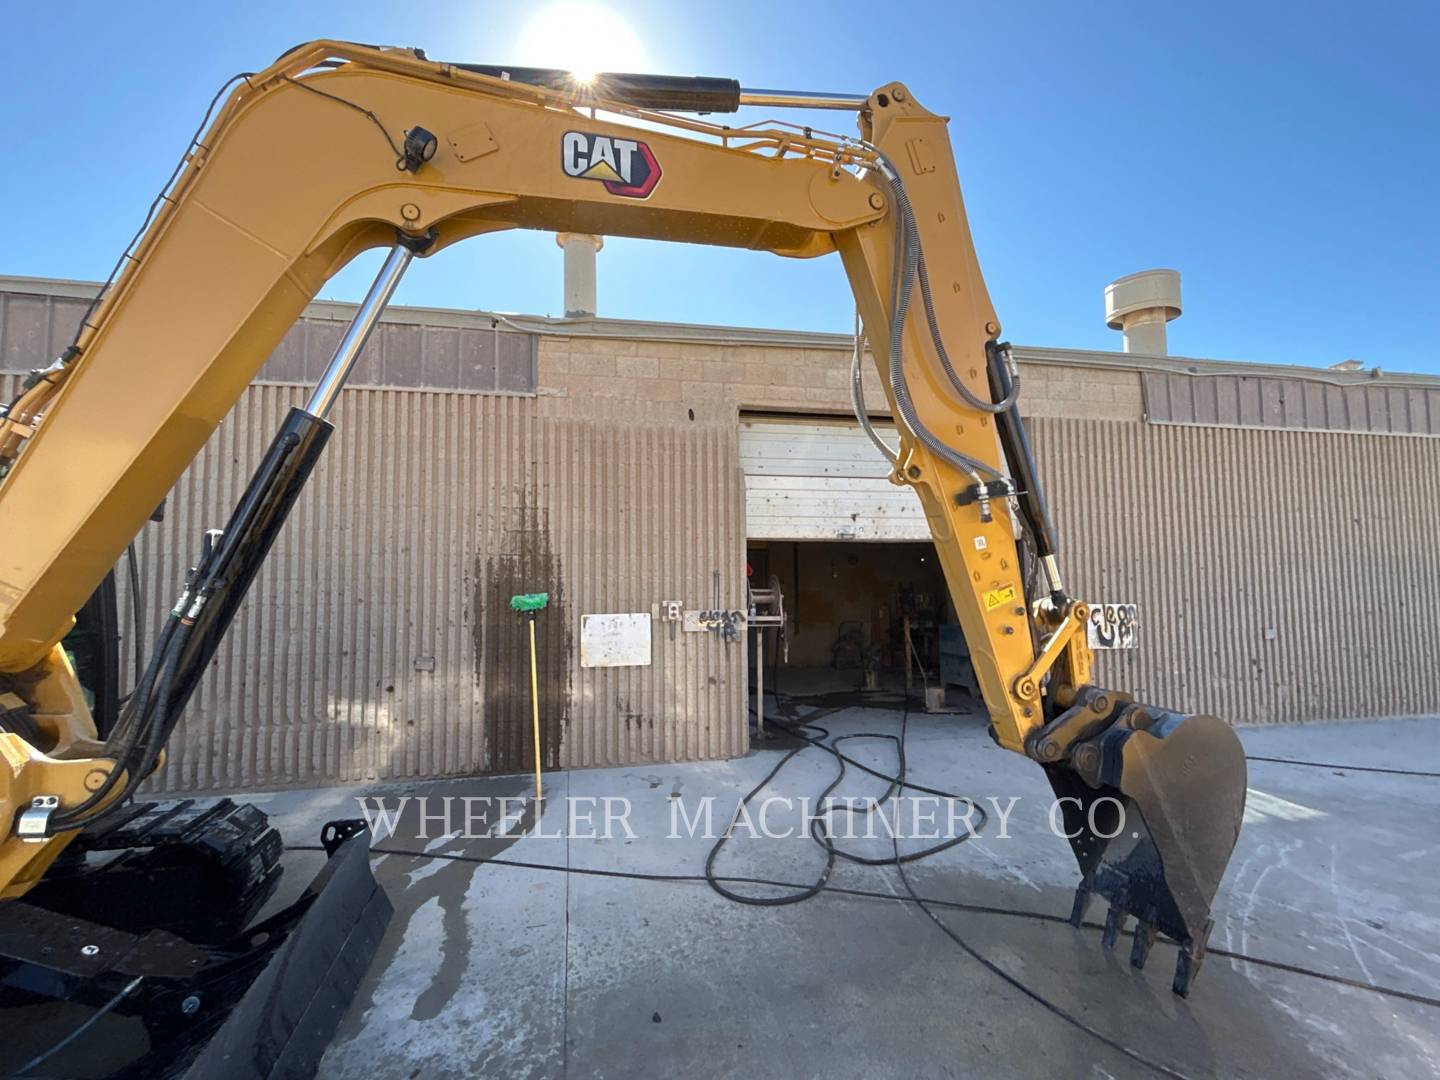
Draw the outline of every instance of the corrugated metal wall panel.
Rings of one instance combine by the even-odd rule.
[[[1317,378],[1257,376],[1232,373],[1193,375],[1164,371],[1146,371],[1141,373],[1147,421],[1159,424],[1242,427],[1440,436],[1440,388],[1426,385],[1374,385],[1364,375]]]
[[[495,322],[489,328],[432,325],[406,321],[400,308],[379,324],[349,380],[349,385],[403,388],[458,389],[489,393],[534,393],[537,387],[538,348],[536,335],[505,329]],[[259,372],[259,380],[313,383],[319,379],[348,323],[348,317],[329,319],[307,316],[297,321]]]
[[[434,392],[348,389],[335,412],[337,430],[292,518],[253,587],[173,743],[158,790],[254,789],[303,784],[528,770],[531,766],[527,628],[507,603],[517,592],[550,590],[553,603],[538,622],[546,765],[571,767],[734,756],[746,749],[744,645],[725,645],[716,634],[669,634],[657,623],[652,667],[581,670],[575,640],[581,613],[652,610],[664,598],[709,608],[718,570],[724,607],[742,606],[743,506],[734,424],[636,420],[632,408],[577,408],[562,400]],[[304,388],[257,384],[250,389],[168,498],[164,522],[148,524],[139,539],[148,640],[172,602],[205,528],[221,526],[289,406],[304,401]],[[121,571],[122,632],[131,626],[126,582]],[[19,378],[0,375],[0,393],[13,394]]]
[[[47,365],[70,343],[89,301],[67,297],[0,292],[0,372],[24,372]]]
[[[1235,722],[1281,722],[1440,712],[1440,671],[1434,663],[1434,607],[1440,597],[1440,444],[1421,439],[1216,428],[1203,429],[1040,419],[1031,428],[1063,543],[1061,560],[1073,591],[1087,598],[1140,604],[1141,648],[1098,654],[1097,679],[1152,703],[1191,712],[1213,712]]]
[[[351,387],[454,389],[496,394],[534,394],[538,385],[538,335],[504,328],[497,320],[475,317],[476,326],[432,325],[406,318],[403,309],[395,309],[377,327],[348,382]],[[22,372],[50,363],[70,342],[90,301],[66,296],[0,291],[0,371]],[[323,310],[335,309],[336,318],[305,316],[294,324],[256,376],[259,381],[315,383],[329,361],[349,321],[349,306],[325,304]]]
[[[516,592],[550,591],[552,605],[538,620],[544,760],[552,768],[727,756],[744,752],[744,651],[707,634],[671,641],[658,627],[655,663],[649,668],[581,669],[574,632],[582,612],[649,610],[661,599],[682,597],[694,606],[709,605],[713,569],[728,583],[725,604],[737,607],[742,532],[733,430],[707,424],[682,432],[614,417],[573,418],[516,398],[374,390],[347,391],[336,414],[337,432],[295,517],[259,578],[191,711],[160,786],[170,790],[233,788],[528,770],[531,766],[527,630],[507,602]],[[255,386],[177,488],[165,524],[150,527],[141,544],[152,613],[166,608],[203,527],[220,523],[287,406],[304,398],[301,389]],[[673,707],[679,693],[692,686],[683,708]]]

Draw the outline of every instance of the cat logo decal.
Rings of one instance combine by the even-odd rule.
[[[662,174],[659,163],[646,143],[636,140],[569,130],[562,138],[562,170],[569,177],[600,181],[610,194],[632,198],[646,198],[652,193]]]

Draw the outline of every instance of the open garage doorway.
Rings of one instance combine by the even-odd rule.
[[[788,660],[772,632],[767,632],[767,685],[776,680],[782,692],[819,703],[862,692],[896,698],[908,688],[919,704],[926,688],[946,687],[949,702],[960,705],[977,692],[968,654],[921,507],[912,490],[889,483],[889,465],[853,420],[745,415],[741,420],[740,453],[745,478],[748,570],[752,584],[763,589],[774,575],[784,596]],[[882,437],[894,442],[893,428],[877,423]]]
[[[958,705],[977,692],[968,654],[934,548],[930,541],[770,541],[750,541],[746,559],[753,582],[766,583],[774,575],[785,598],[785,648],[780,649],[778,639],[767,641],[767,684],[783,693],[818,704],[844,701],[857,692],[876,693],[890,699],[907,690],[920,703],[927,688],[946,688],[943,700]]]

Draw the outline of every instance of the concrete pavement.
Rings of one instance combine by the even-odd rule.
[[[653,882],[394,855],[377,858],[376,872],[398,909],[378,957],[320,1071],[334,1078],[793,1076],[950,1077],[1149,1076],[1155,1073],[1025,995],[969,957],[909,902],[828,895],[786,908],[739,906],[695,882]],[[1251,761],[1247,821],[1216,906],[1212,946],[1384,987],[1440,998],[1440,899],[1434,888],[1440,848],[1432,827],[1440,808],[1440,779],[1355,771],[1355,765],[1440,771],[1433,719],[1243,730],[1248,753],[1333,763],[1342,769]],[[1212,954],[1188,1001],[1169,992],[1175,949],[1158,943],[1143,974],[1127,967],[1128,945],[1107,956],[1096,932],[1028,918],[935,909],[981,955],[1085,1025],[1184,1076],[1434,1076],[1440,1069],[1440,1012],[1422,1004]],[[289,841],[310,843],[323,820],[356,814],[355,797],[411,798],[385,847],[639,873],[701,874],[712,840],[672,832],[677,804],[698,815],[701,797],[714,796],[714,830],[722,830],[738,800],[774,765],[781,751],[763,750],[734,761],[559,773],[547,778],[542,834],[566,833],[567,798],[599,828],[601,799],[627,800],[627,828],[606,839],[540,835],[529,817],[498,839],[448,835],[436,799],[452,798],[449,825],[458,825],[462,798],[511,797],[516,813],[532,790],[527,777],[435,782],[404,787],[285,792],[262,801]],[[1066,843],[1048,829],[1049,788],[1038,768],[991,745],[977,716],[911,716],[908,755],[916,782],[1015,804],[1002,837],[995,817],[979,837],[908,868],[921,895],[1065,916],[1077,874]],[[808,882],[822,869],[824,853],[802,834],[780,840],[740,833],[719,858],[720,873]],[[790,762],[765,794],[815,797],[834,775],[834,759],[809,749]],[[896,896],[904,893],[893,868],[839,863],[831,883]],[[848,707],[820,721],[833,732],[898,730],[899,712]],[[895,766],[891,745],[855,739],[846,751],[886,772]],[[852,771],[836,796],[881,795],[884,783]],[[845,841],[856,852],[885,855],[889,839]],[[295,855],[294,881],[305,880],[318,857]],[[420,795],[430,795],[431,821],[420,821]],[[733,886],[763,896],[766,886]],[[770,825],[786,821],[779,803]]]

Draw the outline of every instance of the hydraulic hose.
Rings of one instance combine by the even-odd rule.
[[[106,755],[116,762],[100,787],[74,807],[56,814],[51,825],[52,832],[84,827],[121,803],[148,774],[148,766],[158,755],[159,746],[152,749],[150,736],[158,720],[164,725],[181,655],[188,640],[190,629],[172,612],[140,685],[134,692],[106,748]],[[122,793],[107,808],[95,809],[124,777]]]
[[[952,448],[933,434],[920,419],[911,396],[903,365],[903,334],[916,280],[920,282],[927,327],[943,369],[952,387],[969,406],[990,415],[1005,413],[1014,405],[1020,392],[1018,374],[1012,376],[1009,391],[1001,402],[987,401],[974,394],[958,377],[942,340],[935,311],[917,225],[912,206],[898,171],[884,153],[870,143],[860,143],[877,157],[880,172],[890,188],[896,205],[895,254],[891,288],[890,354],[888,368],[889,380],[897,411],[908,429],[933,453],[970,476],[982,488],[981,474],[996,479],[1006,478],[1001,470]]]
[[[858,423],[869,438],[893,467],[899,468],[899,455],[880,436],[871,423],[865,403],[861,367],[864,342],[860,320],[857,311],[850,377],[852,406]]]
[[[75,806],[53,816],[52,831],[86,826],[120,805],[151,772],[236,611],[333,430],[327,421],[295,407],[277,434],[213,550],[203,556],[167,623],[148,667],[107,744],[106,755],[116,763],[100,787]],[[124,787],[108,807],[98,808],[124,775]]]
[[[928,329],[943,369],[952,387],[972,408],[993,415],[1008,411],[1018,399],[1020,390],[1018,373],[1011,376],[1011,389],[1000,402],[988,401],[973,393],[958,376],[948,355],[938,324],[925,260],[913,208],[898,171],[888,157],[877,149],[882,173],[890,187],[897,211],[897,232],[907,253],[903,263],[897,263],[897,272],[903,267],[905,273],[918,281]]]
[[[906,426],[924,446],[953,466],[977,478],[982,474],[1003,480],[1003,473],[986,463],[955,450],[936,437],[921,421],[910,394],[903,363],[903,334],[920,255],[918,234],[911,214],[901,209],[897,198],[897,256],[892,284],[892,314],[889,339],[889,380],[896,407]],[[903,188],[895,171],[882,156],[882,172],[890,182],[892,189],[903,196]]]

